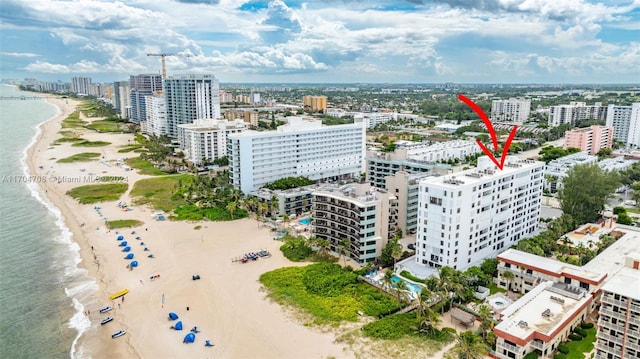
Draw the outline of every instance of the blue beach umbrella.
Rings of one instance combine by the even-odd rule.
[[[136,267],[138,266],[138,262],[136,261],[132,261],[130,264],[131,267]]]
[[[193,343],[195,340],[195,334],[193,333],[188,333],[184,338],[183,342],[186,343]]]
[[[123,240],[124,238],[124,236],[123,235],[119,235],[117,238],[117,240]]]
[[[119,246],[123,246],[121,247],[127,246],[127,241],[124,241],[120,243]]]
[[[122,251],[125,252],[129,252],[131,249],[131,247],[127,246],[128,247],[124,247]]]
[[[179,318],[179,316],[175,313],[174,312],[170,312],[169,315],[170,320],[175,320]]]
[[[125,259],[133,259],[134,255],[133,253],[130,253],[128,254],[127,255],[126,257],[125,255]]]
[[[177,330],[182,330],[183,328],[183,326],[182,321],[179,321],[175,324],[174,329]]]

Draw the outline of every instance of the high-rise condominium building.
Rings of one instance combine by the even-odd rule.
[[[185,75],[169,76],[164,81],[164,87],[167,109],[168,135],[173,138],[178,138],[178,124],[190,124],[197,120],[206,119],[220,119],[220,93],[218,80],[214,75],[195,74]]]
[[[393,238],[396,232],[397,218],[397,206],[396,197],[389,193],[366,184],[349,184],[341,187],[331,186],[322,187],[312,192],[312,206],[313,210],[312,221],[312,233],[316,238],[328,240],[331,244],[331,250],[338,253],[341,243],[346,238],[349,242],[349,257],[361,265],[371,262],[381,255],[382,248],[386,245],[389,239]]]
[[[159,137],[163,135],[167,135],[166,101],[164,95],[160,92],[155,95],[145,97],[146,113],[146,133],[152,135]]]
[[[617,359],[640,358],[640,253],[632,252],[625,260],[625,266],[612,276],[602,287],[601,303],[599,315],[595,358],[600,359],[618,358]]]
[[[522,124],[528,120],[530,114],[531,104],[531,99],[513,98],[506,100],[492,100],[491,120],[497,122],[502,122],[518,124]]]
[[[303,108],[305,111],[318,112],[325,112],[327,108],[327,96],[303,96]]]
[[[73,77],[72,80],[72,92],[73,92],[80,95],[88,95],[89,93],[89,88],[92,83],[92,79],[88,77]]]
[[[199,165],[205,160],[209,161],[221,158],[227,155],[227,140],[229,135],[241,133],[245,131],[247,127],[243,121],[239,120],[234,121],[220,120],[198,120],[190,124],[182,124],[178,125],[178,139],[181,147],[184,151],[186,158]]]
[[[549,117],[548,124],[553,127],[565,124],[570,124],[574,126],[580,121],[593,119],[604,120],[606,119],[607,107],[602,106],[601,102],[597,102],[593,105],[588,105],[584,102],[576,102],[572,101],[567,106],[566,104],[562,105],[550,106],[549,111]]]
[[[419,202],[419,182],[426,177],[438,175],[433,172],[411,174],[403,171],[400,171],[385,177],[385,189],[390,193],[397,197],[398,207],[398,228],[405,234],[415,234],[417,229]]]
[[[131,122],[138,124],[142,121],[146,121],[146,96],[151,96],[158,92],[162,91],[162,77],[158,74],[142,74],[138,75],[134,75],[130,76],[129,84],[130,90],[130,104],[131,106],[129,116]]]
[[[259,189],[266,184],[282,178],[303,176],[316,181],[349,178],[360,175],[364,171],[365,129],[362,122],[352,124],[325,126],[319,121],[308,121],[298,117],[286,117],[289,123],[281,126],[275,131],[262,132],[250,131],[229,136],[229,171],[231,184],[246,193]]]
[[[494,257],[501,251],[516,243],[522,238],[532,235],[536,228],[540,214],[544,168],[544,163],[530,160],[522,160],[514,156],[507,157],[503,170],[498,169],[488,157],[479,157],[477,168],[437,177],[430,177],[420,181],[416,255],[416,263],[430,267],[449,266],[461,270],[480,263],[484,258]]]
[[[640,147],[640,103],[634,103],[630,106],[623,106],[609,105],[607,112],[606,125],[614,127],[614,139],[625,143],[625,146],[636,148]]]
[[[130,91],[129,81],[117,81],[113,83],[114,94],[113,99],[114,109],[118,114],[122,118],[128,118],[129,116],[128,111],[130,107],[130,99],[129,95]]]
[[[596,125],[585,128],[578,128],[565,132],[564,149],[571,147],[580,149],[580,151],[585,151],[592,155],[594,155],[602,149],[611,149],[613,142],[613,135],[614,129],[610,126],[594,126]]]

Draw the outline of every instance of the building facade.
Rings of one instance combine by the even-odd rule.
[[[146,96],[150,96],[162,92],[162,77],[158,74],[141,74],[139,75],[134,75],[130,76],[129,84],[130,90],[129,96],[130,106],[129,118],[131,122],[138,124],[142,121],[146,121]]]
[[[303,107],[304,111],[319,112],[325,113],[327,106],[327,96],[303,96]]]
[[[312,193],[312,235],[319,239],[324,239],[330,242],[332,251],[340,253],[341,242],[345,239],[349,241],[348,257],[361,265],[372,262],[381,255],[381,251],[387,243],[396,234],[397,216],[397,202],[394,195],[366,184],[349,184],[341,187],[333,186],[327,186],[319,188]]]
[[[625,143],[626,147],[636,148],[640,147],[640,103],[634,103],[630,106],[625,106],[609,105],[607,110],[606,125],[614,127],[614,139]]]
[[[385,189],[390,193],[396,196],[398,204],[398,228],[405,234],[415,234],[417,230],[419,193],[419,182],[424,178],[437,175],[436,173],[423,173],[411,174],[403,171],[399,171],[392,175],[385,177]]]
[[[613,142],[613,135],[614,129],[610,126],[598,126],[594,125],[587,128],[578,128],[565,132],[564,149],[571,147],[580,149],[580,151],[585,151],[590,154],[593,155],[597,154],[601,149],[611,149]]]
[[[114,109],[118,114],[122,118],[128,118],[130,109],[130,100],[129,96],[130,90],[129,81],[117,81],[113,83],[114,94],[113,99]]]
[[[152,135],[159,137],[168,134],[167,130],[166,103],[165,98],[162,93],[151,96],[147,96],[145,99],[146,113],[146,133]]]
[[[533,235],[538,223],[540,213],[544,170],[544,163],[530,160],[522,160],[514,156],[507,156],[503,170],[499,170],[487,156],[478,158],[477,168],[448,175],[427,178],[420,181],[418,220],[416,239],[416,262],[421,265],[434,268],[449,266],[459,270],[463,270],[497,254],[515,244],[522,238]]]
[[[634,251],[625,260],[625,267],[611,277],[602,287],[601,304],[599,314],[595,359],[614,359],[640,358],[640,253]]]
[[[297,117],[287,117],[289,123],[278,127],[277,131],[247,131],[240,134],[230,135],[228,152],[230,180],[234,187],[246,193],[257,190],[266,184],[282,178],[303,176],[315,181],[337,180],[359,176],[364,171],[365,129],[362,123],[327,126],[322,125],[321,121],[307,121]]]
[[[72,92],[73,92],[79,95],[88,95],[89,93],[89,88],[92,83],[92,79],[88,77],[73,77],[72,80],[72,84],[71,88]]]
[[[205,160],[210,161],[227,156],[228,147],[227,142],[230,135],[242,133],[247,129],[246,124],[242,121],[212,120],[198,120],[190,124],[179,124],[178,127],[177,135],[180,146],[183,150],[187,159],[198,165],[202,164]]]
[[[507,100],[492,100],[491,119],[492,121],[518,124],[522,124],[527,121],[530,115],[531,103],[531,99],[511,98]]]
[[[567,105],[566,104],[562,105],[550,106],[549,111],[549,117],[548,122],[549,126],[554,127],[565,124],[570,124],[575,127],[580,121],[597,119],[595,120],[606,120],[607,107],[603,107],[601,103],[597,102],[593,105],[588,105],[584,102],[572,102]]]
[[[218,79],[214,75],[196,74],[191,74],[187,75],[168,76],[164,81],[164,91],[166,100],[167,114],[167,135],[172,138],[177,138],[178,134],[178,125],[183,124],[190,124],[197,120],[212,119],[220,119],[220,92]]]

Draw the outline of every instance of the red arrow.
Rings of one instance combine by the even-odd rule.
[[[462,94],[458,94],[458,99],[466,104],[474,110],[484,123],[488,130],[492,140],[494,151],[497,151],[498,147],[498,142],[495,130],[493,127],[491,122],[487,116],[479,106],[471,100]],[[512,141],[515,136],[517,129],[517,124],[512,129],[502,151],[500,162],[499,162],[490,150],[478,139],[476,141],[479,146],[482,150],[496,165],[501,170],[503,169],[507,154]]]

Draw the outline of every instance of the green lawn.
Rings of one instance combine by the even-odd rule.
[[[566,355],[566,359],[585,359],[585,353],[589,353],[594,347],[594,343],[596,339],[596,328],[585,329],[588,336],[579,341],[570,341],[565,344],[570,350],[568,354]]]
[[[124,122],[110,120],[104,119],[106,120],[96,120],[91,122],[86,128],[100,132],[113,132],[117,133],[126,132],[130,132],[128,127],[126,123]]]
[[[77,147],[101,147],[106,146],[111,144],[111,142],[103,141],[94,141],[82,140],[81,138],[81,142],[76,142],[72,144],[72,146]]]
[[[161,169],[155,167],[150,161],[144,160],[138,157],[130,158],[125,161],[127,165],[133,168],[138,169],[138,174],[149,175],[155,175],[157,176],[169,174],[168,172]]]
[[[137,227],[143,225],[144,223],[143,221],[128,219],[124,220],[115,220],[106,222],[107,228],[112,229],[124,228]]]
[[[155,209],[170,212],[179,207],[187,204],[185,200],[178,196],[173,195],[177,188],[178,182],[187,183],[193,180],[193,175],[186,174],[176,175],[159,177],[140,180],[135,183],[131,192],[134,205],[149,205]]]
[[[143,145],[139,144],[133,144],[135,145],[130,145],[124,146],[120,149],[117,151],[120,153],[126,153],[143,148]]]
[[[83,162],[88,162],[93,161],[99,158],[101,155],[100,153],[90,152],[84,152],[86,153],[81,153],[73,155],[69,157],[63,158],[56,161],[59,163]]]
[[[268,272],[260,276],[260,281],[267,289],[269,296],[280,303],[293,305],[312,315],[316,324],[329,323],[338,323],[342,321],[356,321],[359,316],[358,312],[374,317],[398,309],[398,303],[394,298],[365,283],[358,281],[358,274],[331,263],[319,263],[301,267],[287,267]]]
[[[123,193],[128,189],[128,184],[124,183],[111,183],[105,184],[88,185],[76,187],[68,191],[67,194],[76,199],[81,203],[86,204],[118,200]]]
[[[508,292],[506,290],[499,287],[496,284],[492,283],[488,286],[491,295],[497,293],[504,293]]]
[[[78,111],[74,111],[76,112],[71,113],[66,119],[62,121],[61,126],[63,129],[66,128],[80,128],[87,124],[87,122],[80,120]]]

